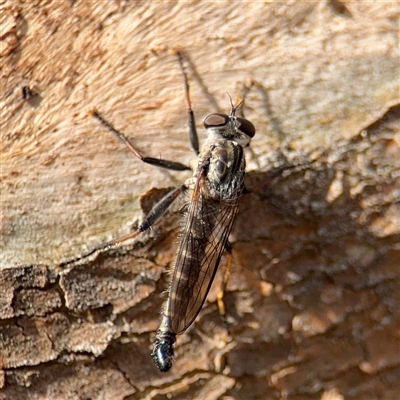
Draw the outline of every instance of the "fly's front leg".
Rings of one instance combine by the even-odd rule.
[[[197,156],[199,153],[199,144],[197,132],[195,125],[195,120],[193,110],[192,112],[189,90],[189,86],[186,73],[185,72],[183,64],[183,57],[181,52],[176,51],[176,53],[180,67],[183,79],[185,94],[185,100],[187,109],[188,117],[189,137],[192,148]]]
[[[166,194],[149,212],[137,230],[120,238],[116,239],[95,247],[78,257],[60,264],[58,268],[62,269],[71,265],[75,265],[80,261],[94,254],[97,254],[105,252],[113,248],[119,247],[122,243],[134,238],[147,230],[166,212],[173,202],[187,187],[183,185]]]
[[[92,114],[99,122],[114,134],[117,138],[121,140],[134,155],[142,161],[151,165],[177,171],[190,170],[190,167],[178,162],[167,160],[143,156],[133,145],[124,134],[116,129],[106,120],[101,116],[97,110],[93,110]]]

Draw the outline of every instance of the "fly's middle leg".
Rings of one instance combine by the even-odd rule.
[[[101,115],[97,110],[93,110],[92,115],[104,126],[126,145],[129,150],[140,160],[151,165],[172,170],[180,171],[185,170],[189,170],[191,168],[182,163],[168,160],[149,157],[143,156],[135,147],[123,133],[118,130]]]
[[[311,162],[298,165],[290,165],[281,167],[275,170],[268,174],[268,176],[260,182],[251,188],[244,188],[243,193],[244,194],[256,193],[256,192],[269,185],[272,181],[280,176],[281,176],[284,171],[293,169],[307,166],[312,164],[312,160]]]

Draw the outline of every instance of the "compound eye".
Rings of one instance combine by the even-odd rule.
[[[249,121],[243,118],[237,117],[235,122],[237,130],[238,129],[244,133],[251,138],[254,137],[255,133],[255,128],[253,124]]]
[[[206,129],[208,128],[219,127],[227,125],[230,119],[228,115],[216,113],[215,114],[211,114],[206,117],[204,121],[204,125]]]

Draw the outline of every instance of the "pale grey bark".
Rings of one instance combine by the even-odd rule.
[[[399,235],[400,231],[399,184],[399,11],[397,3],[283,2],[270,3],[246,2],[52,2],[35,6],[15,1],[1,5],[1,202],[0,329],[1,399],[22,399],[125,399],[162,398],[168,393],[174,398],[217,399],[224,395],[239,399],[291,398],[300,399],[393,399],[399,391]],[[189,176],[143,165],[88,114],[95,107],[147,155],[188,162],[193,158],[187,139],[186,115],[181,77],[173,51],[179,47],[188,54],[192,101],[198,124],[200,140],[205,141],[200,119],[217,110],[230,111],[226,90],[237,101],[251,84],[244,112],[257,128],[248,158],[248,187],[257,183],[278,165],[316,160],[312,165],[289,173],[258,193],[244,197],[233,235],[234,268],[225,299],[232,322],[229,334],[220,320],[215,304],[218,281],[196,323],[186,334],[178,337],[176,362],[171,373],[158,374],[149,355],[167,283],[166,270],[172,265],[179,222],[178,206],[148,233],[131,245],[87,261],[61,273],[57,265],[105,241],[128,233],[163,192]],[[34,96],[24,100],[22,88],[29,86]]]

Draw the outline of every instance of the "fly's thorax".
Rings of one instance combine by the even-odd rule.
[[[244,183],[245,165],[245,160],[242,146],[231,140],[221,139],[212,143],[207,143],[199,157],[199,163],[194,175],[194,181],[201,177],[201,191],[203,196],[216,200],[227,200],[236,199],[242,192]]]
[[[209,181],[221,185],[230,181],[238,174],[244,174],[245,166],[245,160],[243,156],[243,148],[234,141],[226,140],[220,140],[216,145],[211,147],[211,155],[209,168],[207,176]]]

